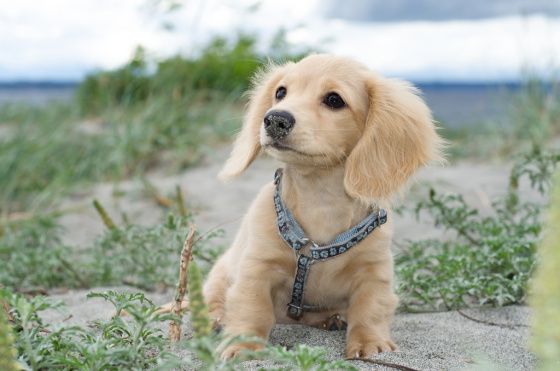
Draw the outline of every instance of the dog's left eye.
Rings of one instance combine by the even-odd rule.
[[[325,96],[325,97],[323,101],[324,104],[333,109],[338,109],[342,108],[346,106],[346,104],[342,98],[337,93],[331,92]]]
[[[287,90],[284,86],[280,86],[277,90],[275,94],[276,99],[279,101],[283,99],[287,94]]]

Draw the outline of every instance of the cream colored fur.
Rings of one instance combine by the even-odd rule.
[[[375,74],[362,65],[349,59],[328,55],[312,55],[299,62],[270,67],[255,78],[243,127],[235,142],[233,150],[220,175],[224,180],[241,174],[262,150],[285,164],[282,198],[309,237],[319,243],[326,243],[364,218],[373,204],[389,209],[391,199],[419,167],[439,158],[442,141],[438,136],[429,110],[414,88],[402,81],[387,79]],[[274,323],[294,323],[286,314],[296,267],[296,256],[278,234],[273,199],[274,186],[271,182],[262,189],[253,202],[232,245],[219,259],[209,274],[204,290],[206,300],[213,318],[222,325],[227,336],[252,335],[267,339]],[[396,350],[390,335],[390,325],[398,301],[393,291],[393,260],[390,248],[393,230],[391,211],[387,222],[346,253],[311,266],[305,290],[305,302],[329,309],[322,313],[306,313],[299,323],[318,327],[330,316],[338,312],[348,323],[346,352],[348,356],[369,356],[378,352]],[[263,118],[270,109],[286,110],[293,114],[297,122],[284,142],[293,150],[278,150],[269,145],[273,142],[263,129]],[[337,92],[348,106],[335,111],[321,103],[328,92]],[[243,349],[257,349],[262,345],[250,343],[231,345],[222,353],[225,358],[234,356]],[[287,89],[287,96],[278,102],[274,97],[279,85]]]

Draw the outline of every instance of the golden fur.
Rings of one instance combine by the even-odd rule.
[[[255,78],[245,121],[220,176],[226,180],[241,174],[262,150],[285,164],[282,199],[311,239],[319,243],[326,243],[364,218],[373,204],[388,208],[392,196],[398,193],[409,177],[421,166],[438,159],[442,141],[437,135],[430,111],[409,83],[380,77],[360,64],[349,59],[327,55],[311,55],[299,62],[270,67]],[[205,297],[213,318],[222,324],[227,335],[252,335],[267,339],[274,323],[296,323],[286,315],[296,266],[296,255],[278,235],[273,199],[274,186],[271,182],[262,189],[252,204],[231,247],[219,259],[211,271],[204,289]],[[392,234],[392,215],[389,210],[388,222],[346,253],[311,266],[305,290],[305,302],[330,309],[322,313],[305,313],[299,323],[318,327],[330,316],[338,312],[348,323],[346,352],[348,356],[368,356],[377,352],[396,350],[390,336],[390,325],[398,300],[393,291],[393,261],[390,249]],[[292,150],[275,150],[263,127],[263,118],[270,109],[286,110],[293,114],[297,123],[284,141]],[[321,103],[327,92],[337,92],[348,106],[335,111]],[[223,351],[223,357],[235,356],[240,350],[260,348],[258,344],[244,343],[230,346]],[[287,88],[287,96],[279,102],[275,98],[275,92],[280,85]]]

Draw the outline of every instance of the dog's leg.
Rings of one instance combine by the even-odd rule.
[[[247,270],[238,277],[233,285],[229,288],[226,298],[226,307],[224,321],[224,331],[226,335],[230,337],[241,336],[253,336],[261,338],[265,341],[268,337],[271,330],[275,323],[275,319],[271,289],[273,286],[275,278],[270,269],[267,269],[266,265],[262,265],[259,269],[252,268]],[[263,343],[259,342],[240,342],[228,346],[222,353],[222,358],[226,359],[236,356],[243,350],[258,350],[263,347]]]
[[[346,350],[347,357],[367,357],[380,352],[396,350],[396,346],[390,338],[390,325],[398,300],[392,289],[391,281],[392,273],[382,279],[375,270],[385,270],[389,267],[392,271],[392,264],[383,263],[374,265],[368,268],[361,268],[363,272],[369,272],[369,278],[361,275],[361,279],[356,281],[358,284],[352,293],[349,304],[348,313],[347,345]]]
[[[226,256],[224,255],[218,260],[211,270],[209,274],[203,289],[205,301],[208,307],[210,317],[214,321],[213,326],[214,328],[219,329],[224,313],[226,294],[230,282],[228,276]]]

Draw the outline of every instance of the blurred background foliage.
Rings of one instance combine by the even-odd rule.
[[[253,36],[240,33],[232,42],[222,37],[215,37],[194,58],[178,55],[158,61],[149,58],[148,54],[142,47],[138,47],[130,61],[122,67],[112,71],[103,71],[88,75],[78,88],[76,99],[82,112],[87,114],[98,113],[110,107],[143,103],[153,97],[163,97],[176,101],[191,95],[195,91],[199,94],[212,94],[212,92],[225,92],[236,95],[247,89],[251,76],[268,61],[279,63],[288,60],[298,61],[312,49],[295,50],[285,39],[285,31],[279,30],[265,53],[258,52],[256,47],[257,39]]]
[[[0,141],[0,214],[36,210],[47,207],[55,200],[77,186],[103,181],[115,181],[144,173],[157,167],[163,171],[175,172],[199,161],[204,150],[223,140],[230,140],[239,127],[243,113],[243,93],[249,86],[251,75],[268,63],[300,59],[312,49],[293,46],[286,41],[284,31],[280,30],[263,52],[257,49],[255,37],[241,34],[229,41],[222,37],[215,37],[194,56],[188,57],[178,55],[164,59],[155,59],[140,45],[128,63],[114,70],[96,72],[89,75],[78,85],[73,101],[37,106],[22,104],[5,104],[0,111],[0,122],[6,123],[7,133]]]

